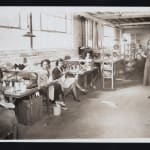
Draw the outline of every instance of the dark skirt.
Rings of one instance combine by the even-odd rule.
[[[63,91],[62,90],[61,85],[59,83],[55,83],[53,84],[54,88],[54,100],[59,100],[59,95],[64,95]],[[43,95],[48,98],[48,87],[43,87],[40,89],[40,93]]]
[[[147,57],[145,65],[144,72],[143,85],[150,85],[150,61]]]
[[[63,91],[62,90],[61,85],[59,83],[55,83],[54,86],[54,100],[59,100],[59,95],[64,95]]]

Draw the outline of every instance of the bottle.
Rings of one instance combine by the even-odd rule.
[[[6,87],[6,82],[4,80],[2,86],[5,87]]]
[[[9,82],[9,87],[12,87],[12,81]]]

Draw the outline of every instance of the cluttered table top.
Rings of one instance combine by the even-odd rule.
[[[20,88],[20,90],[14,91],[10,89],[10,88],[4,91],[4,95],[8,97],[16,98],[20,98],[31,95],[32,94],[38,91],[38,88],[36,87],[37,88],[27,89],[24,90]]]
[[[94,62],[97,63],[103,63],[103,60],[101,59],[95,59]],[[123,60],[124,59],[113,59],[114,64],[115,63]],[[111,59],[108,59],[108,61],[111,61]]]
[[[69,62],[86,62],[86,60],[85,59],[73,58],[72,59],[66,60],[64,61]],[[102,63],[103,61],[103,59],[94,59],[93,61],[97,63]],[[121,58],[119,59],[113,59],[113,61],[114,63],[120,61],[124,59]],[[109,58],[108,60],[110,60]]]
[[[96,69],[98,68],[96,67],[92,67],[94,68],[80,70],[74,69],[68,71],[72,73],[72,74],[76,74],[83,75],[89,72],[91,72]]]

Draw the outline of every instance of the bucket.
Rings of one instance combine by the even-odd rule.
[[[56,116],[60,116],[61,114],[61,106],[59,105],[55,105],[53,108],[53,115]]]

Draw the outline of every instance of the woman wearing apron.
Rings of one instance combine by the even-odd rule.
[[[52,63],[48,60],[46,59],[42,61],[41,64],[42,69],[39,72],[39,77],[38,84],[41,90],[40,90],[42,94],[47,96],[47,92],[48,92],[48,96],[49,100],[53,101],[51,102],[61,101],[61,103],[60,104],[62,109],[67,110],[67,108],[64,102],[64,94],[62,90],[61,85],[56,81],[58,80],[54,80],[53,81],[52,76],[50,72],[50,63]]]

